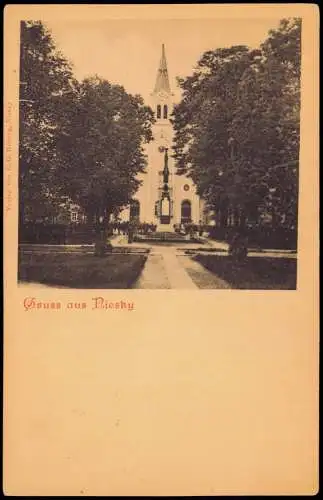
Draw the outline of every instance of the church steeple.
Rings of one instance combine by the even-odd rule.
[[[162,45],[162,53],[158,71],[157,73],[156,84],[155,83],[154,93],[162,92],[163,91],[170,94],[171,93],[168,75],[167,65],[165,51],[165,47],[163,43]]]

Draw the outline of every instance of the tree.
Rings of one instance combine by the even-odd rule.
[[[251,181],[249,197],[247,205],[250,210],[270,213],[272,218],[272,226],[276,227],[287,222],[289,226],[296,227],[298,190],[298,172],[300,109],[300,50],[301,24],[299,19],[282,20],[277,30],[270,31],[268,39],[261,46],[261,57],[254,66],[246,71],[241,80],[237,103],[231,126],[231,132],[239,145],[240,160],[251,162],[247,174],[254,171]]]
[[[55,212],[58,201],[58,196],[62,187],[57,173],[59,152],[57,148],[57,139],[65,113],[66,102],[71,100],[71,96],[74,95],[77,84],[73,76],[71,67],[67,60],[56,49],[51,34],[40,21],[21,21],[20,84],[20,115],[19,120],[20,130],[19,153],[19,185],[20,217],[21,221],[25,219],[34,220],[41,216],[51,215]]]
[[[127,94],[123,88],[96,77],[89,78],[80,83],[73,77],[71,65],[56,49],[51,34],[40,21],[21,22],[20,111],[20,215],[34,221],[37,217],[56,213],[62,198],[67,196],[80,206],[88,215],[90,219],[104,217],[108,220],[110,214],[115,213],[129,203],[140,184],[136,174],[144,172],[146,161],[142,143],[152,140],[151,125],[154,117],[151,109],[145,106],[141,97]]]
[[[174,153],[179,173],[185,173],[192,177],[198,187],[198,192],[217,213],[218,224],[226,225],[230,209],[235,225],[244,226],[246,219],[258,220],[263,212],[270,210],[274,222],[278,224],[289,217],[295,221],[297,208],[299,125],[300,38],[301,28],[300,19],[282,20],[277,30],[271,31],[267,39],[258,50],[251,50],[243,46],[238,46],[206,52],[200,60],[192,76],[179,82],[183,92],[183,99],[174,111],[175,144]]]
[[[152,110],[144,105],[142,98],[137,95],[133,96],[126,93],[123,87],[111,84],[107,81],[96,76],[84,80],[80,85],[76,102],[68,108],[65,116],[66,120],[61,130],[58,146],[62,154],[62,160],[59,175],[70,197],[79,204],[88,216],[88,220],[103,218],[108,221],[111,214],[119,210],[128,204],[140,185],[137,175],[145,170],[146,158],[144,154],[143,143],[152,140],[151,125],[154,119]]]
[[[245,172],[247,165],[242,161],[237,166],[236,149],[237,141],[232,136],[231,127],[237,104],[239,89],[239,83],[247,69],[253,65],[259,55],[259,51],[250,51],[246,46],[237,46],[226,49],[219,49],[205,53],[200,60],[193,76],[179,82],[183,90],[183,98],[181,103],[175,107],[174,117],[175,139],[175,157],[180,174],[184,172],[191,176],[196,184],[199,194],[204,197],[211,208],[215,208],[218,214],[218,223],[226,224],[229,206],[237,207],[246,196]]]
[[[301,52],[301,18],[283,19],[277,29],[269,31],[269,36],[262,46],[266,62],[269,67],[274,63],[280,68],[281,80],[280,101],[279,99],[276,127],[281,143],[279,164],[269,166],[267,175],[270,192],[269,200],[272,210],[274,224],[282,223],[293,228],[297,226],[299,166],[298,162],[300,142],[300,102]]]

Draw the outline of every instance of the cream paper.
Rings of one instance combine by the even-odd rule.
[[[5,10],[4,67],[5,71],[4,102],[4,269],[5,319],[4,342],[4,491],[6,495],[110,495],[220,495],[315,494],[318,489],[318,52],[319,11],[315,5],[304,4],[188,5],[8,5]],[[137,38],[149,20],[165,23],[165,35],[177,21],[177,42],[194,21],[203,24],[201,32],[207,50],[213,20],[234,23],[238,34],[241,20],[248,20],[257,40],[257,26],[291,16],[302,16],[302,81],[299,238],[297,291],[196,290],[75,290],[38,287],[22,288],[17,286],[18,155],[19,20],[38,19],[58,27],[67,20],[80,26],[80,37],[87,37],[85,26],[92,23],[92,29],[106,21],[119,20],[124,28],[118,35],[122,44],[132,39],[134,27]],[[24,301],[29,298],[61,305],[50,309],[25,310]],[[123,302],[134,306],[125,308],[93,308],[99,297],[110,303]],[[93,56],[101,65],[107,51],[98,38],[98,51]],[[149,90],[148,70],[142,60],[143,89]],[[128,62],[115,57],[111,64],[123,65],[126,78]],[[184,42],[176,56],[180,67],[180,54],[185,54]],[[67,307],[68,302],[86,304],[80,308]],[[176,73],[174,58],[172,73]]]

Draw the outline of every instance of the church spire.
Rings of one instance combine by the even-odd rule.
[[[157,77],[154,92],[157,93],[163,91],[169,93],[171,92],[170,89],[167,66],[165,51],[165,47],[163,43],[162,45],[162,54],[157,75]]]

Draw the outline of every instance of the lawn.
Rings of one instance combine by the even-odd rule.
[[[247,257],[246,261],[242,263],[235,263],[230,256],[208,255],[197,254],[194,259],[220,278],[224,280],[234,289],[277,289],[296,290],[297,264],[297,259],[280,257],[275,258],[265,257]]]
[[[145,255],[117,254],[108,254],[103,257],[97,257],[92,254],[54,253],[28,253],[20,252],[18,266],[18,281],[35,282],[51,285],[57,285],[72,288],[84,288],[82,289],[97,288],[120,289],[130,288],[139,276],[145,264],[147,258]]]

